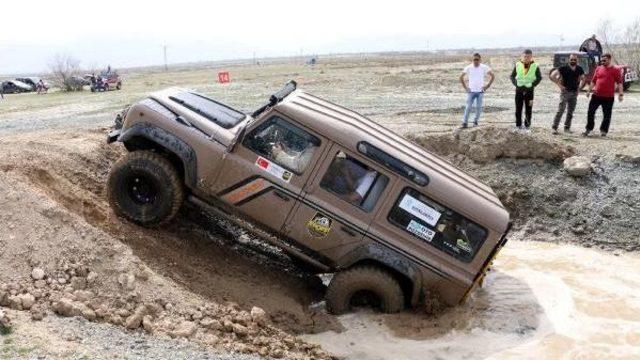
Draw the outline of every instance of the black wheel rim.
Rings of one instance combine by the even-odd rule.
[[[157,197],[158,189],[154,180],[145,174],[135,174],[127,178],[125,186],[128,194],[132,201],[140,205],[145,205],[154,203]]]

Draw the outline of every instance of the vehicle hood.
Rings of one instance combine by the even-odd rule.
[[[8,81],[19,87],[25,89],[29,89],[29,91],[32,87],[30,85],[20,81],[14,80],[10,81]]]
[[[218,142],[226,146],[232,145],[242,129],[251,119],[250,115],[246,115],[245,119],[241,121],[232,128],[227,129],[204,117],[195,112],[188,109],[170,99],[171,96],[185,92],[194,92],[189,90],[180,88],[170,88],[150,94],[150,98],[159,103],[177,115],[181,116],[193,126],[207,135],[213,140]]]

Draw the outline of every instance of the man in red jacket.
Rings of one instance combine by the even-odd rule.
[[[623,79],[621,70],[611,64],[611,55],[607,53],[602,56],[602,61],[601,65],[597,67],[589,87],[589,91],[586,96],[591,98],[588,109],[586,131],[581,135],[589,136],[595,125],[595,114],[598,107],[602,106],[603,118],[600,128],[600,135],[603,137],[607,135],[611,119],[613,105],[615,100],[615,92],[618,91],[618,98],[620,102],[623,100]],[[591,95],[592,90],[594,95]]]

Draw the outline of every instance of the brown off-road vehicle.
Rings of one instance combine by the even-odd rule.
[[[448,162],[355,112],[297,89],[291,80],[262,107],[249,116],[198,93],[180,89],[170,89],[158,92],[124,110],[116,119],[116,127],[108,136],[108,142],[121,141],[129,152],[112,167],[108,182],[108,196],[111,205],[118,215],[144,226],[160,225],[172,219],[186,199],[231,220],[281,248],[293,258],[320,273],[334,273],[326,294],[328,310],[340,314],[361,300],[372,302],[386,312],[398,312],[406,305],[417,306],[423,299],[436,297],[444,304],[457,305],[480,283],[492,260],[506,241],[509,215],[491,188],[453,166]]]

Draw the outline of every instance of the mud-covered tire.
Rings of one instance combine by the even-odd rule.
[[[108,197],[110,205],[116,214],[138,224],[145,226],[154,226],[168,222],[176,215],[184,200],[184,188],[175,168],[168,159],[156,153],[149,151],[134,151],[121,158],[115,163],[110,172],[107,187]]]
[[[395,313],[401,311],[404,306],[404,296],[400,285],[396,279],[388,272],[383,269],[373,266],[357,266],[335,274],[328,287],[326,295],[327,310],[334,314],[341,314],[350,310],[352,296],[361,291],[368,291],[376,295],[380,302],[380,310],[386,313]]]

